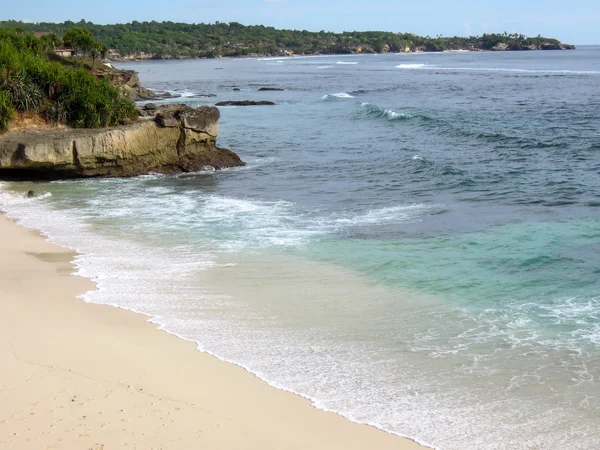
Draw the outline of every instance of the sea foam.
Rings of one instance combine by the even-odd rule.
[[[352,99],[355,97],[345,92],[341,92],[343,93],[338,93],[323,95],[322,100],[342,99]]]

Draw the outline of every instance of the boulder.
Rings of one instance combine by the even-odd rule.
[[[284,91],[286,90],[282,88],[270,87],[262,87],[258,89],[260,90],[258,91]]]
[[[219,111],[214,107],[202,106],[196,109],[183,105],[169,105],[157,108],[155,118],[147,117],[126,125],[103,129],[75,129],[27,130],[0,136],[0,179],[56,179],[63,178],[133,176],[149,172],[176,173],[202,170],[206,165],[217,169],[245,165],[236,153],[217,147]]]

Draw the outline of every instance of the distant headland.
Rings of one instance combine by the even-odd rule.
[[[575,50],[575,45],[564,44],[556,39],[539,36],[529,37],[515,33],[489,34],[467,37],[424,37],[409,33],[399,33],[374,31],[333,33],[324,31],[314,32],[303,30],[281,30],[261,25],[246,26],[236,22],[207,24],[196,24],[165,22],[133,22],[124,24],[100,25],[82,20],[78,22],[67,21],[62,23],[28,23],[16,21],[1,21],[0,27],[38,33],[48,32],[61,36],[70,28],[77,27],[89,30],[94,37],[108,46],[107,58],[113,60],[175,59],[256,56],[281,56],[304,55],[457,51],[515,51],[538,50]]]

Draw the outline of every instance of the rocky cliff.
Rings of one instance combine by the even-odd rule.
[[[163,98],[173,98],[178,97],[167,92],[159,93],[154,92],[141,86],[137,71],[116,69],[110,65],[100,64],[92,69],[92,73],[99,78],[104,78],[121,89],[122,95],[132,101],[160,99]]]
[[[27,130],[0,136],[0,178],[11,179],[51,179],[108,176],[133,176],[149,172],[174,173],[196,171],[210,166],[216,169],[245,165],[236,154],[229,150],[216,147],[218,133],[219,110],[214,107],[203,106],[196,109],[183,105],[171,105],[144,111],[146,116],[128,125],[102,129],[77,129]]]

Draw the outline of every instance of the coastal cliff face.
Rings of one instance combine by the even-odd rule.
[[[106,176],[110,177],[133,176],[149,172],[174,173],[196,171],[208,166],[218,169],[245,165],[236,154],[229,150],[218,148],[215,143],[219,130],[218,126],[219,112],[217,108],[204,106],[194,109],[184,105],[169,105],[157,109],[131,124],[105,129],[78,129],[28,130],[0,137],[0,178],[25,179],[50,179]]]
[[[132,70],[124,70],[101,64],[93,69],[94,75],[107,80],[114,85],[119,87],[123,96],[131,101],[148,100],[163,98],[171,98],[178,97],[172,95],[167,92],[161,93],[156,93],[141,86],[138,73]]]

